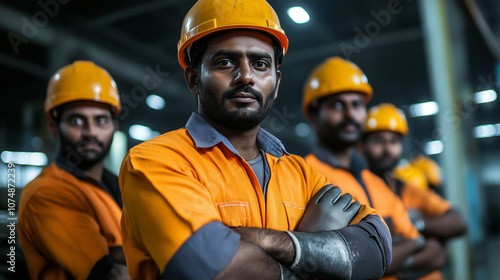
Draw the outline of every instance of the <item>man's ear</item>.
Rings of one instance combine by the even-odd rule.
[[[277,80],[276,87],[274,94],[274,99],[276,99],[278,95],[279,87],[281,79],[281,71],[279,70],[277,70],[276,77]]]
[[[188,65],[184,71],[185,80],[189,89],[190,90],[192,94],[197,95],[199,94],[198,75],[199,75],[198,70],[199,69],[189,66]]]
[[[48,125],[49,131],[51,134],[55,139],[59,139],[59,127],[55,120],[50,120]]]
[[[114,128],[114,132],[118,131],[119,129],[119,123],[117,119],[114,119],[113,122]]]

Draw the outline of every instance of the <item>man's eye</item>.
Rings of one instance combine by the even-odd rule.
[[[269,66],[269,64],[267,62],[263,61],[258,61],[254,63],[254,66],[257,68],[268,68]]]
[[[217,61],[216,65],[218,66],[227,67],[225,66],[230,66],[235,65],[228,59],[222,59],[218,61]]]
[[[335,109],[339,110],[343,109],[343,105],[342,102],[334,102],[332,107]]]
[[[71,124],[69,125],[76,126],[82,126],[84,124],[84,120],[81,118],[73,118],[71,119],[70,119],[69,123]]]
[[[103,126],[109,123],[109,119],[105,117],[99,117],[97,120],[98,125]]]

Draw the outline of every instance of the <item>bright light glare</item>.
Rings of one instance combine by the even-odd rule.
[[[444,146],[442,142],[443,141],[437,140],[433,141],[431,141],[426,143],[425,146],[426,154],[430,155],[439,154],[443,152]]]
[[[475,93],[475,100],[477,104],[492,102],[496,100],[497,98],[497,94],[494,90],[490,89],[488,90],[486,90],[478,92]]]
[[[47,163],[47,157],[44,153],[38,152],[19,152],[7,151],[3,151],[0,156],[2,161],[5,163],[10,163],[23,165],[38,166],[45,166]]]
[[[299,6],[295,6],[288,9],[287,12],[289,16],[294,22],[298,24],[302,24],[308,22],[310,19],[310,17],[308,13],[303,8]]]
[[[153,138],[160,135],[160,133],[156,131],[151,130],[149,127],[141,125],[132,125],[129,129],[129,134],[131,138],[141,141],[145,141]]]
[[[310,126],[308,124],[304,123],[298,123],[295,127],[295,132],[297,136],[302,137],[306,137],[310,134],[311,130]]]
[[[164,108],[165,106],[165,100],[161,97],[157,95],[153,94],[147,97],[146,102],[149,107],[156,110],[160,110]]]
[[[433,115],[437,114],[439,112],[439,108],[438,104],[434,101],[428,101],[430,102],[419,103],[411,105],[409,109],[410,109],[410,116],[413,117],[417,117]]]
[[[496,124],[489,124],[478,126],[474,128],[474,136],[477,138],[485,138],[497,136],[500,136],[500,123]]]

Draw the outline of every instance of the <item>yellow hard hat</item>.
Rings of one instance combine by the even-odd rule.
[[[421,155],[416,157],[411,161],[411,163],[414,167],[418,168],[423,171],[430,185],[437,187],[441,185],[442,181],[441,172],[440,168],[436,162],[427,156]]]
[[[289,43],[284,31],[281,27],[278,16],[270,5],[264,0],[198,0],[186,15],[182,25],[181,36],[177,46],[178,50],[178,60],[181,66],[185,69],[188,65],[186,58],[186,49],[195,41],[201,38],[218,31],[232,29],[251,29],[263,31],[273,36],[280,42],[283,55],[286,53]]]
[[[63,67],[53,74],[49,82],[47,90],[47,94],[45,102],[45,114],[52,120],[51,110],[63,104],[75,101],[93,101],[111,105],[114,116],[118,116],[121,107],[118,91],[115,82],[107,71],[90,61],[76,61],[73,63]]]
[[[368,112],[367,120],[365,126],[365,133],[380,131],[390,131],[398,133],[402,135],[408,135],[408,127],[406,118],[404,114],[401,110],[397,108],[393,105],[388,103],[383,103],[379,105],[372,107]]]
[[[309,113],[309,107],[311,103],[318,99],[329,95],[346,92],[359,92],[364,94],[366,102],[370,102],[373,92],[372,88],[370,85],[367,78],[358,66],[351,62],[338,57],[332,57],[327,59],[312,72],[305,83],[303,91],[303,104],[302,102],[303,111],[307,117]]]
[[[393,171],[393,175],[397,178],[407,183],[422,189],[428,189],[428,185],[426,177],[424,173],[419,169],[410,164],[404,164],[396,167]]]

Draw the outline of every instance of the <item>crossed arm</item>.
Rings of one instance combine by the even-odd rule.
[[[348,194],[342,196],[339,188],[328,185],[320,190],[311,200],[301,221],[296,232],[286,232],[269,229],[239,227],[234,229],[241,237],[241,242],[235,255],[226,267],[219,273],[215,279],[225,279],[233,276],[264,279],[306,279],[318,277],[340,279],[362,279],[381,278],[390,263],[391,255],[387,230],[379,218],[375,216],[369,216],[358,224],[348,226],[351,221],[358,213],[361,205],[357,202],[352,203],[352,197]]]

